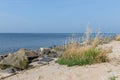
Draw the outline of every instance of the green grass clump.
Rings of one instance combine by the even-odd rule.
[[[112,77],[110,77],[109,80],[116,80],[116,77],[114,76]]]
[[[68,54],[70,53],[62,53],[64,54],[60,57],[62,58],[59,58],[56,62],[60,64],[69,66],[80,65],[80,66],[83,65],[92,64],[97,63],[104,62],[108,61],[108,59],[105,53],[105,55],[104,55],[101,50],[97,49],[93,49],[89,48],[91,49],[85,49],[85,51],[81,52],[76,52],[74,49],[73,53]]]
[[[56,62],[62,65],[72,66],[77,65],[81,65],[79,66],[90,64],[88,65],[92,64],[104,62],[110,61],[109,60],[107,55],[109,55],[107,54],[111,52],[111,48],[105,49],[100,48],[98,47],[100,39],[99,41],[99,38],[95,38],[90,44],[86,44],[80,45],[80,44],[76,42],[69,44],[66,46],[64,51],[61,56]]]

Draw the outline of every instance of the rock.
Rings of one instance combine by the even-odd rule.
[[[39,55],[40,57],[41,53],[40,49],[36,50],[36,51]]]
[[[0,62],[2,60],[9,55],[11,55],[11,53],[8,54],[0,55]]]
[[[41,53],[45,48],[40,48],[41,49],[39,49]]]
[[[3,56],[6,57],[12,54],[10,53],[6,54]]]
[[[50,53],[49,52],[48,57],[53,58],[57,58],[58,56],[57,52],[53,49],[52,49]]]
[[[39,62],[36,64],[45,65],[49,64],[49,62],[40,62],[42,61]]]
[[[49,62],[53,60],[53,59],[48,57],[45,57],[39,61],[45,62]]]
[[[4,56],[0,55],[0,61],[3,60]]]
[[[35,62],[40,60],[37,58],[34,59],[30,62]]]
[[[26,53],[26,49],[20,49],[20,50],[6,57],[0,62],[0,66],[15,67],[13,68],[21,69],[25,69],[27,67],[28,63],[28,59],[25,53]]]
[[[39,54],[37,52],[33,51],[26,51],[26,53],[25,53],[28,58],[29,59],[33,59],[39,57]]]
[[[29,63],[37,61],[37,58],[41,55],[37,52],[33,51],[26,51],[26,53],[25,53],[29,61]]]
[[[51,54],[51,50],[49,48],[45,48],[43,49],[42,47],[41,51],[41,55],[49,55],[50,52]]]
[[[44,57],[41,59],[40,60],[38,63],[38,64],[42,64],[45,65],[50,63],[48,62],[55,60],[53,59],[48,57]]]
[[[51,58],[54,58],[58,57],[57,53],[54,49],[46,48],[40,48],[41,52],[42,53],[40,53],[42,57],[47,56]]]
[[[1,70],[1,72],[6,73],[15,73],[17,70],[14,68],[8,68],[4,70]]]

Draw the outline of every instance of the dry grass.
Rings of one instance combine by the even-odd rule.
[[[94,39],[90,40],[90,37],[89,39],[90,33],[88,37],[88,32],[86,38],[88,39],[83,39],[86,40],[82,42],[82,43],[74,41],[73,40],[71,44],[71,42],[65,46],[65,49],[61,57],[56,61],[57,63],[69,66],[80,65],[84,65],[98,63],[110,61],[109,60],[107,56],[108,54],[109,53],[111,52],[111,48],[106,49],[104,50],[98,47],[99,44],[102,43],[100,37],[99,39],[98,34]]]
[[[115,39],[116,41],[120,41],[120,34],[116,36]]]
[[[58,63],[68,65],[68,66],[81,65],[91,64],[105,62],[109,61],[108,57],[107,56],[110,51],[111,53],[111,48],[110,48],[106,50],[105,50],[98,48],[97,47],[95,44],[93,45],[94,44],[86,46],[81,46],[75,43],[68,45],[62,55],[57,61]]]

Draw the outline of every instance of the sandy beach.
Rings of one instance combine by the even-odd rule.
[[[60,65],[56,63],[55,64],[55,60],[46,65],[40,66],[38,63],[35,68],[28,70],[20,72],[20,73],[10,77],[3,79],[4,80],[108,80],[112,77],[116,77],[116,80],[120,80],[120,42],[116,41],[114,41],[107,44],[102,45],[105,47],[112,47],[112,53],[111,53],[108,55],[110,58],[111,59],[110,62],[103,63],[90,65],[82,66],[80,66],[68,67],[64,65]],[[7,74],[1,73],[0,74],[2,76],[7,76]]]

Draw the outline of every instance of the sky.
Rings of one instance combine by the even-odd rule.
[[[0,0],[0,33],[80,33],[84,32],[88,24],[89,24],[94,33],[99,27],[101,30],[101,32],[112,33],[120,33],[120,0]]]

